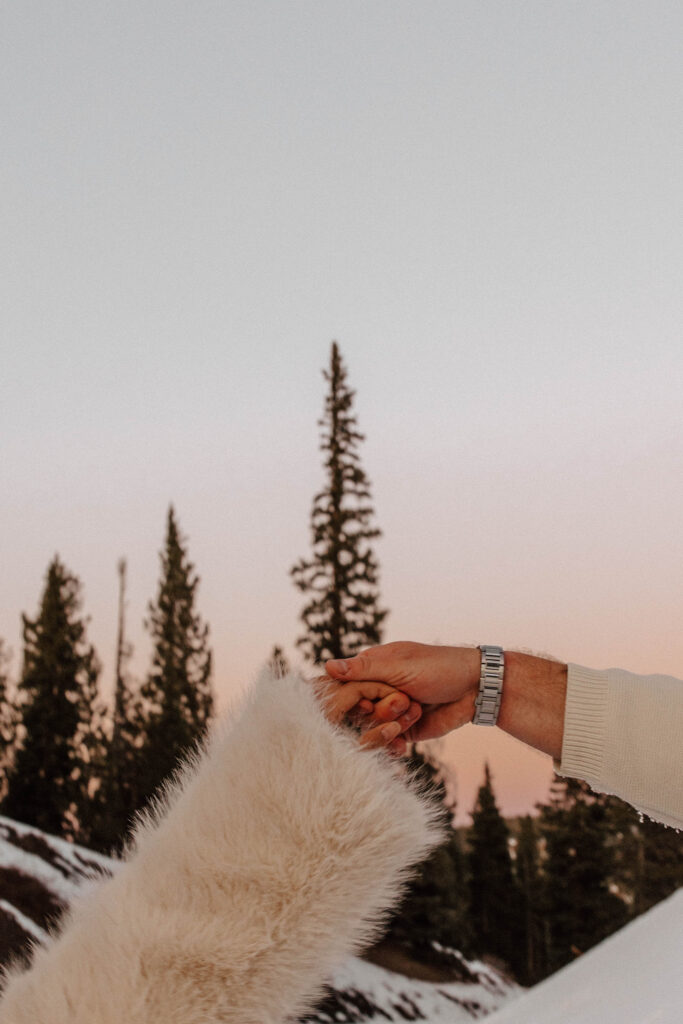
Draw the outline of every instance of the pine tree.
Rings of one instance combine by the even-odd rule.
[[[517,843],[515,863],[515,875],[520,896],[523,960],[519,974],[519,980],[525,985],[533,985],[547,974],[545,963],[545,944],[542,908],[542,883],[537,832],[532,818],[528,815],[522,818]]]
[[[144,738],[140,755],[139,798],[144,803],[149,799],[161,782],[171,774],[184,754],[204,737],[213,711],[212,658],[208,643],[208,628],[194,609],[199,578],[188,558],[184,541],[179,532],[172,505],[168,510],[165,546],[161,554],[161,575],[156,602],[150,602],[146,626],[150,630],[154,644],[152,669],[142,689],[144,725]]]
[[[612,880],[629,908],[631,917],[636,917],[683,886],[683,834],[641,815],[632,807],[617,797],[603,797],[613,849],[615,864]]]
[[[616,866],[614,838],[607,810],[607,797],[592,792],[587,784],[578,780],[558,777],[552,785],[549,803],[540,808],[539,828],[545,844],[544,881],[544,910],[548,927],[548,970],[554,971],[587,950],[623,925],[627,918],[627,905],[611,888]]]
[[[638,912],[643,912],[670,895],[677,889],[683,886],[683,836],[679,831],[645,817],[641,823],[639,819],[639,829],[642,836],[643,856],[643,865],[641,887],[637,904]]]
[[[10,690],[9,670],[10,654],[4,641],[0,637],[0,800],[5,796],[7,784],[7,775],[11,768],[17,725],[17,710],[11,697]]]
[[[408,771],[430,792],[447,832],[447,839],[419,866],[401,903],[387,927],[386,939],[405,948],[416,960],[443,963],[443,958],[434,944],[466,954],[471,951],[472,942],[465,860],[458,835],[452,826],[456,803],[448,798],[443,779],[443,766],[434,758],[414,749],[407,763]]]
[[[23,668],[19,685],[19,746],[8,779],[8,790],[2,805],[2,813],[49,832],[79,839],[83,836],[83,821],[87,818],[93,780],[93,767],[101,740],[100,726],[101,714],[97,693],[99,663],[93,647],[86,640],[86,622],[81,616],[81,585],[56,556],[49,566],[39,612],[34,621],[23,615]]]
[[[358,432],[352,409],[354,393],[346,383],[347,373],[336,342],[332,344],[329,371],[322,372],[329,385],[323,418],[318,421],[322,431],[320,448],[325,454],[326,485],[314,498],[311,516],[312,556],[309,560],[302,559],[291,568],[291,575],[297,588],[311,597],[300,615],[307,632],[296,641],[309,659],[314,662],[357,653],[361,648],[381,642],[381,626],[388,612],[379,608],[378,567],[370,542],[381,534],[371,524],[374,511],[370,504],[370,484],[361,464],[357,448],[365,436]]]
[[[520,949],[520,937],[521,933],[519,892],[514,878],[508,827],[497,806],[489,767],[486,763],[484,784],[480,787],[472,816],[472,824],[468,834],[469,853],[468,860],[470,884],[471,914],[475,949],[479,954],[492,956],[501,960],[516,974],[520,971],[523,959]]]
[[[268,667],[275,678],[282,678],[288,674],[290,670],[288,662],[282,650],[278,645],[274,645],[268,663]]]
[[[91,845],[107,853],[121,851],[135,814],[141,803],[139,792],[139,769],[142,721],[142,711],[139,698],[131,686],[126,667],[133,650],[125,638],[125,611],[126,561],[122,558],[118,562],[119,590],[114,699],[109,732],[100,773],[101,785],[93,799],[93,820],[90,838]]]

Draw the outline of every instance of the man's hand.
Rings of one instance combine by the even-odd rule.
[[[330,676],[348,685],[350,681],[372,680],[392,685],[422,705],[423,715],[399,740],[412,742],[439,737],[471,721],[479,688],[480,652],[477,648],[453,647],[405,642],[396,642],[374,647],[353,658],[326,662],[325,667]],[[566,664],[551,659],[510,651],[505,651],[505,673],[498,727],[525,743],[557,759],[561,758],[568,671]],[[361,701],[361,708],[375,721],[375,710]]]
[[[421,705],[393,687],[380,682],[364,681],[343,685],[327,676],[321,676],[314,683],[325,713],[329,720],[336,724],[348,717],[357,724],[367,724],[360,737],[360,745],[367,748],[386,747],[399,756],[405,753],[406,743],[401,734],[405,732],[418,721],[422,713]]]
[[[480,667],[480,651],[476,648],[453,647],[406,642],[395,642],[374,647],[353,658],[325,662],[325,668],[329,675],[343,683],[371,680],[391,685],[422,705],[423,716],[404,734],[404,738],[413,742],[441,736],[472,720],[479,685]],[[372,716],[371,721],[377,721],[377,712],[361,700],[361,709]]]

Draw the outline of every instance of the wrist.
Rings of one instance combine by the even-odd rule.
[[[561,757],[567,677],[567,664],[513,651],[505,651],[505,671],[501,705],[497,725],[506,732],[525,743],[557,759]]]
[[[457,698],[466,702],[472,708],[467,721],[470,721],[474,717],[476,700],[479,692],[481,672],[481,653],[478,647],[466,648],[454,648],[456,655],[455,672],[454,674],[458,681],[458,689]]]

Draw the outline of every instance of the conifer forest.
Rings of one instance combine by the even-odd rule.
[[[105,681],[112,700],[104,701],[101,663],[89,637],[84,595],[77,572],[56,554],[46,569],[35,612],[23,614],[21,663],[16,672],[0,639],[0,813],[103,853],[120,853],[134,819],[187,752],[201,742],[216,715],[210,629],[199,611],[199,573],[193,564],[178,510],[170,503],[161,541],[158,588],[149,601],[145,625],[152,642],[151,662],[143,680],[132,678],[126,616],[127,562],[123,554],[118,566],[118,614],[114,679]],[[417,961],[436,963],[448,948],[491,960],[525,986],[541,980],[683,885],[683,836],[640,815],[617,798],[594,793],[582,782],[556,776],[546,801],[524,818],[505,819],[498,806],[493,777],[487,766],[467,827],[449,829],[448,839],[421,867],[381,942],[397,945]],[[381,535],[372,502],[371,483],[362,465],[362,435],[354,410],[354,394],[339,346],[333,342],[323,374],[325,389],[319,432],[323,480],[310,505],[310,547],[290,567],[291,582],[301,595],[300,633],[290,639],[308,664],[353,654],[382,641],[388,611],[380,595],[380,567],[373,542]],[[412,749],[409,766],[429,784],[446,824],[454,821],[455,808],[447,794],[442,766],[428,747]],[[263,636],[263,657],[277,678],[290,670],[281,638]]]

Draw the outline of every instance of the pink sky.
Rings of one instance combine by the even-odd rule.
[[[681,9],[666,3],[565,5],[412,2],[192,5],[143,1],[113,16],[104,5],[56,12],[48,2],[6,7],[0,41],[0,65],[10,101],[0,161],[5,202],[0,282],[3,359],[0,472],[0,632],[20,658],[20,612],[35,613],[46,565],[56,551],[82,579],[91,635],[104,662],[103,686],[111,686],[116,617],[116,561],[129,561],[129,625],[138,676],[146,671],[149,651],[141,623],[155,589],[166,507],[173,500],[202,581],[198,605],[211,626],[221,706],[246,688],[276,642],[292,657],[301,600],[288,578],[289,567],[307,551],[310,503],[322,480],[317,428],[330,342],[336,337],[350,372],[377,516],[383,602],[391,609],[384,638],[519,646],[588,665],[683,674],[683,369],[681,275],[683,244],[680,197]],[[466,729],[447,744],[460,776],[461,808],[470,808],[488,756],[501,802],[509,812],[530,808],[546,789],[549,763],[496,734]]]

